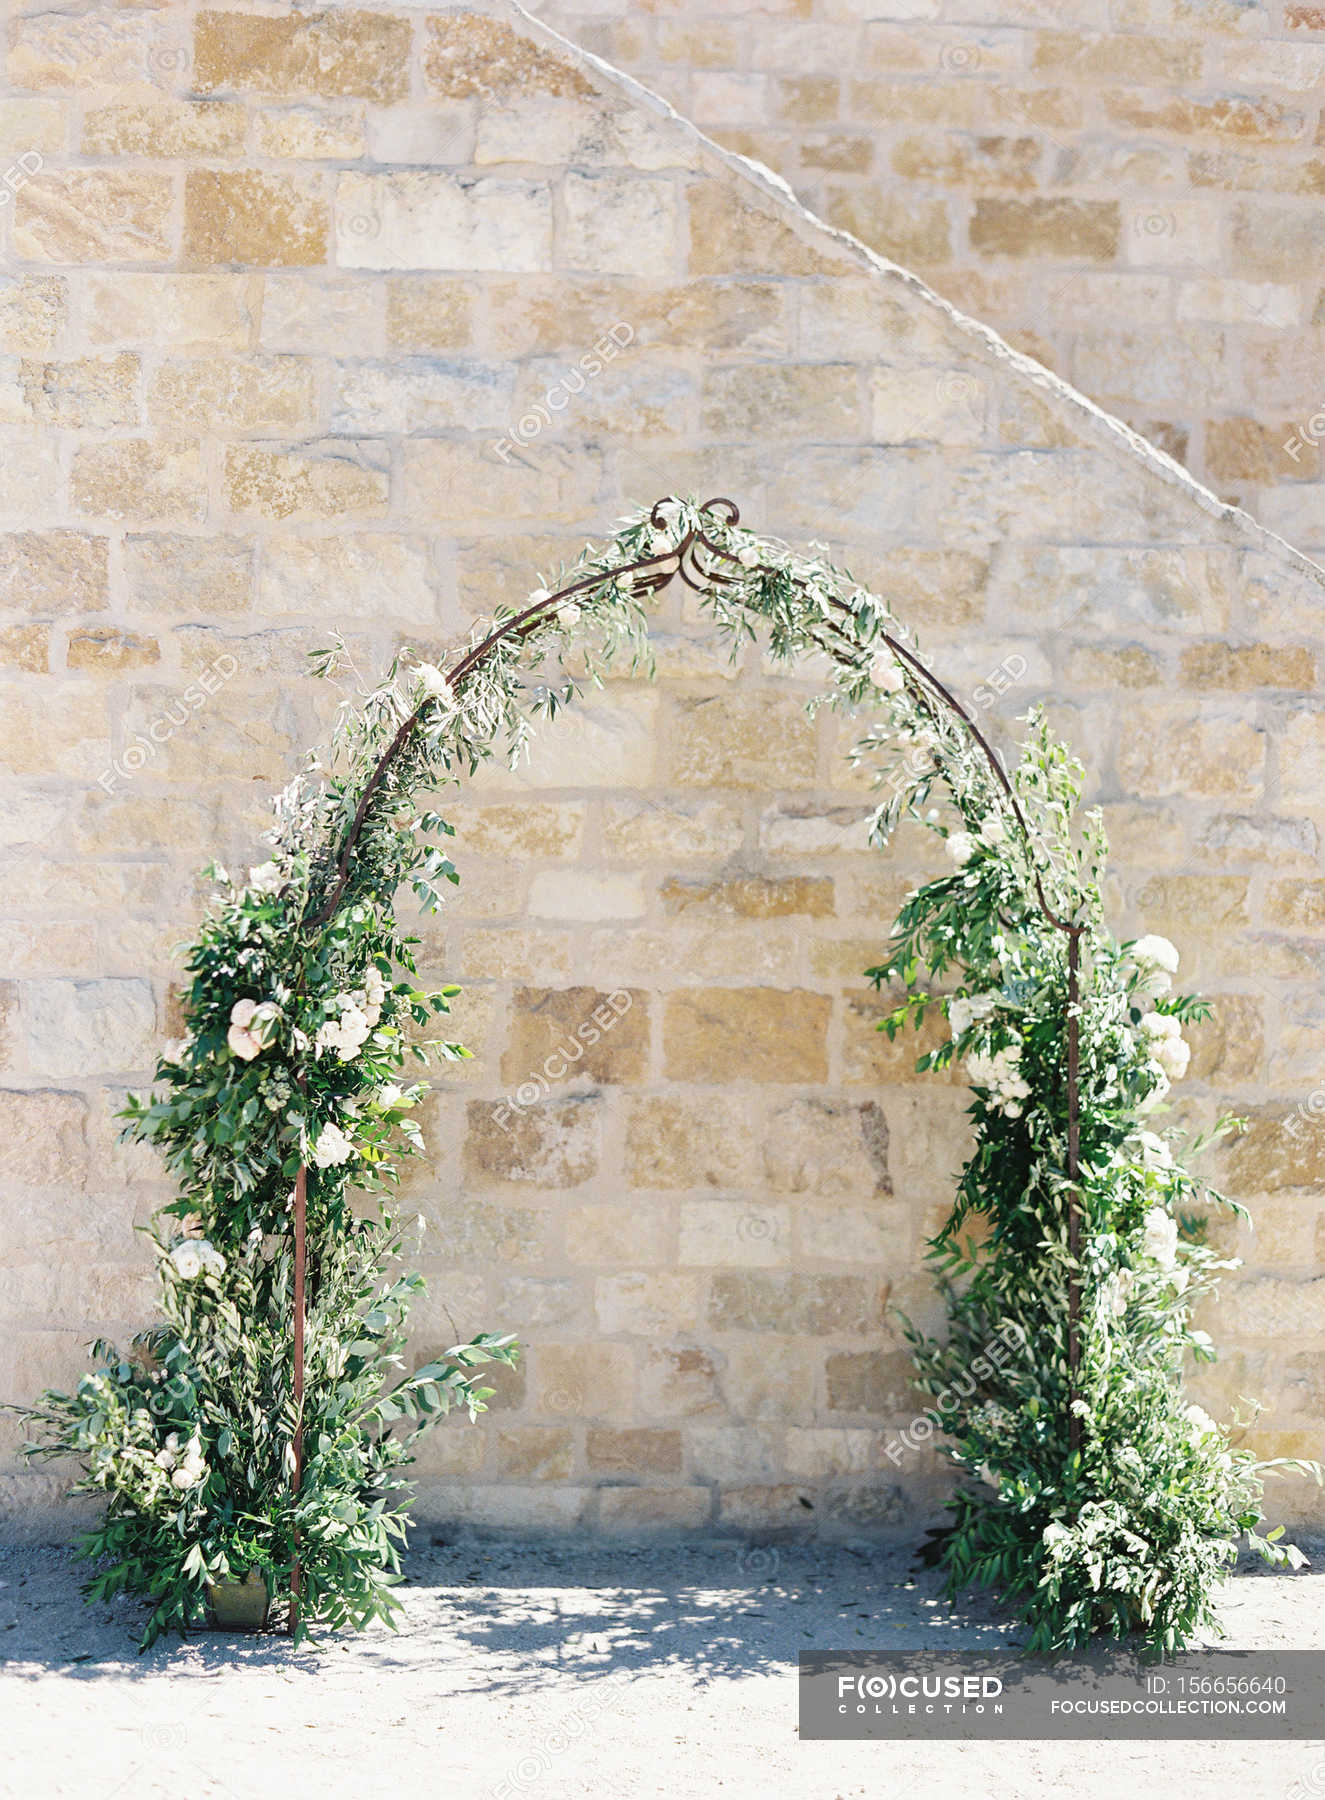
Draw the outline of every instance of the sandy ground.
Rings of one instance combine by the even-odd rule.
[[[951,1612],[910,1551],[716,1544],[644,1549],[467,1542],[429,1546],[411,1555],[403,1626],[295,1653],[283,1639],[202,1635],[133,1653],[134,1608],[85,1607],[66,1549],[0,1551],[0,1792],[12,1796],[184,1800],[362,1796],[364,1800],[624,1800],[665,1795],[670,1800],[902,1800],[1046,1800],[1049,1795],[1183,1794],[1185,1800],[1312,1800],[1325,1794],[1325,1717],[1319,1743],[799,1744],[795,1663],[801,1648],[1006,1647],[1016,1634],[992,1609]],[[1230,1647],[1325,1648],[1325,1573],[1283,1577],[1247,1573],[1229,1583],[1225,1612]]]

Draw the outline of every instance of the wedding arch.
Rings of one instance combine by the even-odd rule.
[[[510,1337],[486,1333],[401,1377],[405,1317],[421,1279],[385,1273],[405,1236],[386,1203],[398,1158],[422,1150],[406,1060],[467,1053],[426,1033],[456,990],[423,992],[393,902],[405,883],[431,908],[457,873],[443,846],[447,821],[419,797],[502,751],[517,760],[536,717],[552,718],[615,657],[649,669],[647,602],[676,579],[691,589],[733,646],[762,631],[775,658],[823,654],[832,673],[816,705],[875,710],[852,755],[875,766],[881,792],[869,833],[882,846],[903,813],[924,819],[943,841],[949,867],[906,899],[875,983],[895,991],[889,1036],[941,1008],[951,1036],[921,1067],[965,1061],[975,1138],[951,1214],[929,1247],[949,1316],[942,1342],[905,1327],[931,1417],[962,1475],[941,1550],[953,1594],[973,1582],[996,1587],[1028,1620],[1031,1653],[1137,1632],[1162,1655],[1214,1621],[1213,1591],[1243,1532],[1270,1562],[1299,1562],[1299,1552],[1257,1531],[1264,1474],[1307,1464],[1260,1462],[1182,1394],[1183,1359],[1214,1354],[1190,1316],[1222,1265],[1183,1206],[1227,1203],[1186,1167],[1205,1141],[1151,1128],[1189,1053],[1181,1029],[1208,1009],[1171,989],[1179,953],[1162,937],[1118,943],[1103,922],[1104,833],[1098,813],[1079,811],[1085,772],[1036,713],[1011,771],[884,602],[816,551],[804,555],[744,527],[733,501],[670,498],[626,518],[601,551],[590,547],[547,589],[475,626],[446,669],[399,653],[373,691],[343,705],[330,742],[276,799],[269,860],[240,883],[213,865],[219,895],[189,955],[185,1038],[158,1061],[155,1096],[128,1101],[126,1133],[158,1145],[180,1191],[153,1224],[163,1318],[123,1354],[107,1343],[73,1394],[48,1393],[34,1409],[30,1455],[83,1457],[78,1489],[106,1495],[105,1515],[84,1546],[103,1566],[87,1585],[93,1597],[138,1590],[154,1599],[145,1637],[199,1623],[238,1582],[280,1607],[289,1632],[390,1617],[408,1506],[400,1470],[418,1433],[451,1408],[484,1409],[480,1367],[518,1354]],[[574,644],[586,672],[542,674],[550,654]],[[339,667],[334,646],[316,661],[322,676]]]

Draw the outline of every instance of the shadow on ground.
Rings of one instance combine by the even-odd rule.
[[[517,1691],[556,1670],[580,1676],[656,1670],[683,1664],[698,1681],[786,1670],[802,1649],[853,1646],[1007,1648],[1016,1644],[1016,1627],[986,1601],[954,1611],[940,1598],[938,1577],[919,1565],[914,1545],[859,1549],[833,1545],[761,1546],[722,1541],[641,1547],[466,1540],[418,1547],[407,1558],[400,1630],[328,1635],[319,1649],[295,1649],[284,1637],[201,1633],[161,1640],[141,1657],[135,1650],[144,1609],[132,1600],[86,1605],[78,1589],[84,1571],[67,1548],[0,1550],[0,1661],[10,1678],[56,1670],[79,1676],[152,1674],[182,1660],[195,1670],[310,1667],[354,1641],[357,1655],[378,1672],[418,1657],[420,1639],[444,1640],[448,1659],[469,1663],[473,1691]]]

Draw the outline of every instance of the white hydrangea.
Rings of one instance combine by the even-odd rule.
[[[333,1049],[342,1061],[350,1061],[359,1053],[371,1032],[379,1022],[386,991],[385,983],[379,971],[373,966],[365,973],[365,988],[335,995],[329,1003],[340,1015],[327,1020],[319,1027],[315,1042],[316,1055]]]
[[[336,1124],[329,1122],[323,1126],[312,1152],[314,1164],[321,1169],[343,1165],[356,1154],[354,1144]]]
[[[997,1006],[998,996],[990,994],[957,996],[947,1002],[947,1012],[951,1033],[954,1038],[960,1037],[974,1023],[990,1016]]]
[[[1164,1269],[1172,1269],[1176,1262],[1178,1235],[1177,1223],[1163,1207],[1155,1206],[1148,1211],[1143,1222],[1143,1246],[1146,1253]]]
[[[976,840],[969,833],[958,831],[948,835],[945,846],[947,855],[957,868],[964,867],[973,854],[976,847]]]
[[[1031,1087],[1021,1075],[1021,1046],[1012,1043],[992,1055],[974,1053],[965,1060],[968,1078],[972,1086],[986,1089],[994,1106],[1008,1118],[1021,1117],[1022,1102],[1031,1095]]]

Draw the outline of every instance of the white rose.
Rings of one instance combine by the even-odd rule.
[[[454,693],[446,676],[436,665],[425,662],[419,664],[414,672],[415,679],[426,698],[440,701],[453,708],[455,702]]]
[[[365,973],[365,991],[370,1004],[380,1006],[385,998],[386,988],[384,979],[380,971],[374,966],[370,966]]]
[[[905,676],[894,655],[888,650],[877,651],[871,658],[868,667],[869,678],[874,686],[884,692],[899,692],[905,687]]]
[[[945,848],[949,858],[957,868],[964,867],[974,853],[975,841],[971,835],[963,831],[958,831],[947,836]]]
[[[1186,1074],[1191,1054],[1191,1046],[1179,1036],[1163,1039],[1155,1047],[1152,1055],[1166,1075],[1173,1080],[1179,1080]]]
[[[198,1478],[197,1474],[189,1467],[180,1467],[175,1470],[171,1477],[172,1482],[175,1488],[182,1491],[194,1486]]]
[[[1139,965],[1149,965],[1170,974],[1177,973],[1181,956],[1171,941],[1161,935],[1149,934],[1136,941],[1131,950],[1132,959]]]
[[[156,1454],[154,1461],[157,1467],[168,1472],[174,1467],[176,1458],[168,1449],[163,1449]]]
[[[227,1032],[227,1045],[233,1054],[243,1060],[250,1061],[260,1054],[263,1045],[252,1034],[238,1026],[232,1025]]]
[[[991,813],[981,824],[979,835],[984,842],[992,847],[1001,846],[1007,839],[1007,830],[1004,821],[998,813]]]
[[[1205,1410],[1198,1405],[1192,1404],[1184,1409],[1184,1419],[1195,1428],[1196,1435],[1203,1437],[1216,1433],[1219,1429],[1215,1422]]]
[[[1140,1159],[1144,1167],[1151,1169],[1165,1169],[1173,1166],[1172,1154],[1166,1142],[1154,1132],[1144,1131],[1138,1134],[1138,1141],[1140,1148]]]
[[[227,1260],[222,1252],[218,1250],[207,1240],[196,1240],[195,1246],[204,1271],[208,1274],[218,1276],[224,1273],[227,1265]]]
[[[284,884],[285,878],[280,866],[276,861],[270,860],[258,867],[250,869],[248,884],[251,889],[258,892],[277,892]]]
[[[383,1111],[391,1110],[398,1105],[402,1097],[402,1090],[398,1085],[389,1084],[380,1089],[376,1097],[376,1104]]]
[[[190,1240],[184,1240],[175,1246],[168,1255],[179,1276],[185,1280],[193,1280],[201,1274],[204,1264],[197,1244]]]
[[[1162,1268],[1170,1269],[1175,1265],[1178,1236],[1177,1222],[1162,1208],[1157,1206],[1150,1209],[1145,1216],[1143,1223],[1143,1248]]]
[[[758,547],[752,544],[744,544],[737,553],[737,560],[744,568],[753,568],[761,562],[761,556]]]
[[[356,1154],[354,1145],[334,1123],[328,1123],[323,1126],[312,1152],[315,1165],[323,1169],[343,1164]]]
[[[1149,1038],[1156,1041],[1181,1035],[1181,1022],[1172,1015],[1150,1011],[1143,1015],[1139,1023],[1139,1029]]]

